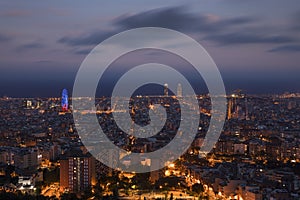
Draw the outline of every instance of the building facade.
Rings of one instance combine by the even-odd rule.
[[[75,192],[75,193],[84,191],[86,189],[94,185],[95,185],[95,159],[89,153],[85,154],[81,152],[76,152],[72,151],[72,153],[68,153],[61,158],[60,163],[60,189],[63,191]]]

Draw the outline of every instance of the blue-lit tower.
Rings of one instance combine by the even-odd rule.
[[[62,93],[62,97],[61,101],[62,111],[68,111],[68,93],[67,89],[63,89]]]

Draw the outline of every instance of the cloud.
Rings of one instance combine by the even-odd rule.
[[[78,50],[74,51],[75,54],[82,55],[86,55],[90,53],[91,51],[91,49],[80,49],[82,50]]]
[[[173,29],[180,31],[193,32],[209,32],[222,30],[230,26],[239,25],[250,23],[255,21],[255,19],[251,17],[238,17],[234,18],[222,19],[218,16],[210,14],[198,14],[192,13],[188,11],[187,7],[179,6],[181,7],[172,7],[156,9],[135,14],[131,15],[124,15],[117,18],[113,23],[114,24],[121,27],[125,29],[143,27],[161,27]]]
[[[32,14],[28,11],[24,10],[8,10],[10,11],[1,12],[0,15],[2,17],[22,17],[29,16]]]
[[[275,35],[277,36],[258,34],[251,34],[240,32],[234,32],[236,33],[220,34],[215,34],[206,36],[204,39],[210,40],[218,43],[222,45],[226,45],[243,44],[247,44],[266,43],[264,44],[271,43],[276,44],[287,43],[295,41],[294,38],[287,36]]]
[[[179,30],[183,29],[188,30],[193,29],[191,25],[198,21],[198,23],[206,24],[206,19],[201,16],[197,17],[193,14],[189,13],[182,7],[173,7],[169,8],[165,8],[155,9],[135,14],[129,15],[123,15],[114,20],[113,24],[114,24],[123,28],[126,29],[142,27],[161,27],[174,29]]]
[[[110,22],[114,25],[114,29],[110,31],[102,30],[95,31],[77,36],[65,36],[58,40],[58,42],[66,44],[70,46],[97,45],[105,39],[124,30],[142,27],[163,27],[172,29],[193,35],[197,38],[200,38],[214,42],[221,45],[253,44],[283,44],[297,41],[296,39],[288,35],[274,35],[272,31],[277,30],[276,27],[269,27],[267,30],[265,26],[259,26],[260,20],[255,17],[247,16],[232,17],[230,18],[222,17],[212,14],[202,14],[191,12],[184,6],[180,6],[176,7],[169,7],[154,9],[134,14],[121,15]],[[87,52],[74,52],[78,54],[82,53],[84,54]],[[300,19],[300,11],[299,13],[299,21]]]
[[[96,45],[98,44],[109,37],[119,32],[120,31],[114,31],[98,30],[100,31],[95,31],[91,33],[85,34],[78,36],[73,37],[71,36],[65,36],[58,40],[59,43],[68,44],[66,45],[72,46],[91,45]]]
[[[1,34],[0,32],[0,42],[4,42],[9,41],[13,38],[4,34]]]
[[[268,52],[288,52],[286,53],[291,52],[300,52],[300,45],[283,45],[285,46],[280,46],[269,50]]]
[[[32,42],[34,43],[30,43],[22,45],[18,47],[17,48],[18,51],[22,51],[32,49],[36,49],[43,48],[44,46],[43,44],[36,42]]]
[[[292,15],[291,25],[292,23],[292,30],[294,30],[299,31],[300,29],[300,23],[299,25],[300,17],[300,11],[297,12]]]
[[[39,61],[34,61],[34,63],[41,64],[51,64],[56,63],[54,61],[50,60],[37,60]]]
[[[116,28],[110,31],[102,30],[94,31],[90,33],[84,34],[77,36],[65,36],[59,39],[58,42],[71,46],[90,45],[97,45],[105,39],[121,31],[133,28],[144,27],[161,27],[168,28],[189,33],[195,33],[197,34],[201,32],[206,33],[211,33],[223,30],[233,26],[242,25],[250,23],[255,21],[255,19],[250,17],[238,17],[234,18],[222,19],[218,16],[210,14],[198,14],[192,13],[188,11],[187,7],[180,6],[182,7],[171,7],[155,9],[135,14],[128,15],[123,15],[118,17],[110,23]]]

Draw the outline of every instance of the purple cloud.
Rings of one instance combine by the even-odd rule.
[[[18,47],[17,48],[18,51],[20,51],[32,49],[37,49],[42,48],[45,46],[41,43],[37,42],[32,42],[34,43],[30,43],[22,45]]]
[[[30,16],[31,14],[31,12],[24,10],[8,10],[10,11],[5,11],[0,13],[0,16],[3,17],[21,17]]]
[[[0,42],[4,42],[12,40],[12,37],[5,34],[0,33]]]
[[[278,35],[274,36],[266,34],[265,35],[261,34],[249,34],[242,32],[233,32],[235,33],[223,34],[214,34],[206,36],[204,39],[210,40],[218,43],[222,45],[244,44],[250,44],[261,43],[266,44],[271,43],[276,44],[293,42],[296,40],[293,38],[288,36]]]
[[[71,46],[90,45],[97,45],[105,39],[121,31],[133,28],[144,27],[161,27],[168,28],[193,34],[197,34],[201,33],[210,34],[224,30],[234,27],[251,23],[256,21],[256,19],[251,17],[247,17],[225,18],[223,19],[218,16],[210,14],[198,14],[192,13],[185,7],[172,7],[155,9],[131,15],[124,15],[120,16],[111,22],[115,29],[111,31],[100,30],[73,37],[71,36],[65,36],[59,39],[58,42]]]
[[[297,45],[286,45],[277,47],[270,50],[268,51],[271,52],[286,52],[284,53],[293,52],[300,52],[300,46],[299,44]]]

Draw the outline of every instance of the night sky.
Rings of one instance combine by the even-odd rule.
[[[59,96],[62,89],[67,88],[71,91],[76,73],[81,63],[90,50],[105,39],[119,32],[133,28],[151,26],[168,28],[183,32],[198,41],[209,53],[216,63],[223,77],[227,93],[239,88],[250,94],[294,92],[300,92],[300,7],[299,0],[284,1],[280,0],[253,0],[249,1],[235,0],[192,0],[188,1],[164,0],[153,0],[149,1],[133,0],[128,1],[122,0],[107,1],[91,0],[87,1],[65,0],[42,1],[0,0],[0,96],[21,97],[40,97]],[[131,56],[123,63],[118,61],[119,65],[129,65],[135,57]]]

